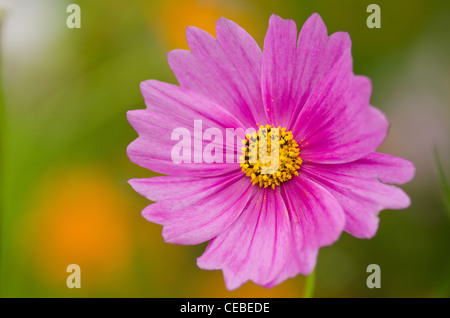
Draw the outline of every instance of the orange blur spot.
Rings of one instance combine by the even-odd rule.
[[[219,18],[224,17],[234,21],[254,36],[257,28],[254,26],[258,24],[254,21],[255,8],[251,8],[249,2],[236,2],[220,0],[169,0],[165,1],[161,1],[155,9],[149,5],[146,10],[147,18],[152,29],[170,49],[178,49],[176,48],[188,49],[185,36],[185,29],[189,26],[195,26],[215,36],[215,23]]]
[[[125,268],[128,264],[131,256],[128,222],[126,214],[130,213],[125,200],[114,184],[105,173],[91,167],[82,169],[53,171],[40,185],[34,204],[26,220],[26,226],[29,232],[23,239],[27,248],[31,250],[31,257],[43,279],[64,286],[68,275],[65,270],[69,264],[80,264],[84,284],[95,286],[103,283]]]

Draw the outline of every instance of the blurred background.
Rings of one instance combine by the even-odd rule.
[[[271,289],[266,289],[250,283],[233,292],[226,291],[221,271],[203,271],[196,267],[196,259],[207,245],[180,246],[163,243],[161,226],[147,222],[139,213],[149,202],[134,192],[127,183],[127,179],[149,177],[155,174],[130,162],[126,155],[126,146],[138,136],[125,119],[126,110],[145,108],[139,89],[139,82],[149,79],[177,83],[166,61],[166,52],[176,48],[187,48],[184,33],[186,25],[195,25],[215,35],[214,22],[222,16],[234,20],[248,31],[262,47],[270,13],[295,20],[299,29],[309,15],[317,11],[324,20],[330,32],[348,31],[353,41],[354,72],[371,77],[373,84],[372,104],[383,110],[391,123],[390,134],[380,150],[413,161],[417,168],[416,178],[403,187],[412,199],[412,207],[399,211],[382,211],[378,234],[372,240],[361,240],[344,233],[336,244],[320,249],[317,269],[315,297],[450,297],[450,195],[447,181],[450,170],[450,7],[448,1],[413,0],[329,1],[209,0],[127,1],[0,0],[1,67],[0,106],[1,155],[0,178],[1,229],[0,270],[0,295],[4,297],[303,297],[305,278],[300,275]],[[376,2],[381,8],[381,30],[366,27],[367,5]],[[81,29],[70,29],[66,27],[67,7],[72,2],[81,7]],[[381,266],[381,289],[368,289],[366,267],[373,263]],[[68,289],[66,267],[74,263],[81,266],[81,289]]]

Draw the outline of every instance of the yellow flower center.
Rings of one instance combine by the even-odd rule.
[[[302,160],[299,155],[300,150],[297,142],[293,139],[293,135],[291,131],[286,131],[286,128],[274,127],[270,125],[260,126],[258,133],[248,134],[242,142],[244,146],[242,150],[243,155],[240,159],[242,171],[249,177],[251,177],[253,185],[257,184],[261,187],[266,188],[270,186],[274,189],[283,182],[291,179],[293,175],[299,176],[297,171],[302,163]]]

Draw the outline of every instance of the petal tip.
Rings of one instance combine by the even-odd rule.
[[[308,17],[305,23],[309,22],[310,23],[315,23],[313,24],[319,23],[325,25],[324,22],[319,13],[315,12]]]
[[[306,28],[310,28],[320,30],[322,31],[320,33],[327,37],[327,28],[321,16],[316,12],[314,12],[308,17],[302,27],[302,29],[306,27]]]
[[[127,180],[127,182],[133,189],[134,190],[139,193],[138,188],[140,185],[140,181],[142,180],[135,178]]]
[[[269,19],[269,25],[273,23],[291,23],[295,24],[295,21],[291,19],[285,19],[281,17],[280,16],[275,14],[271,14],[271,15]]]

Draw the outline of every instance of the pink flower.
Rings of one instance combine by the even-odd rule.
[[[413,179],[415,169],[409,161],[388,155],[374,152],[386,137],[389,124],[382,112],[370,105],[371,84],[368,78],[354,75],[352,69],[351,42],[348,33],[338,32],[328,36],[326,27],[318,14],[314,14],[304,23],[297,41],[297,31],[295,22],[271,15],[263,52],[248,33],[232,21],[222,18],[216,24],[217,39],[196,27],[189,27],[185,33],[191,51],[175,50],[168,54],[168,61],[180,84],[176,86],[152,80],[141,82],[141,90],[148,109],[128,111],[128,120],[140,136],[128,146],[127,153],[134,163],[168,176],[129,180],[136,191],[154,202],[141,212],[146,219],[164,226],[162,234],[166,242],[177,244],[198,244],[210,240],[207,250],[196,260],[199,268],[211,270],[223,269],[227,289],[235,289],[249,280],[266,287],[271,287],[299,274],[308,275],[314,269],[319,248],[336,242],[343,230],[358,238],[372,238],[376,233],[379,220],[377,214],[383,209],[401,209],[410,206],[409,197],[392,183],[401,184]],[[172,151],[179,140],[171,135],[179,126],[194,132],[197,120],[202,120],[202,129],[216,128],[225,135],[227,128],[255,128],[262,132],[267,124],[267,133],[280,142],[278,171],[270,174],[262,173],[263,162],[249,162],[250,135],[240,134],[240,139],[244,139],[244,162],[196,162],[205,146],[212,142],[195,136],[192,144],[203,145],[201,149],[194,149],[191,162],[176,163],[172,159]],[[235,145],[231,153],[239,155],[241,145]],[[276,127],[282,128],[276,138]]]

